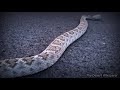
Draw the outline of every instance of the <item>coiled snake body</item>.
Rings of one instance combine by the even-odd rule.
[[[0,78],[10,78],[23,76],[33,74],[41,71],[53,65],[61,56],[68,46],[72,43],[77,39],[79,38],[86,32],[88,25],[87,19],[95,20],[99,20],[100,19],[100,15],[91,16],[87,15],[88,16],[83,15],[80,20],[80,24],[75,28],[74,29],[64,33],[53,40],[47,48],[42,52],[40,54],[29,57],[17,58],[13,59],[9,59],[1,60],[0,63]]]

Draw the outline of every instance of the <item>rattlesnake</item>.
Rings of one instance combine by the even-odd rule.
[[[40,54],[28,57],[18,58],[13,59],[9,59],[1,60],[0,63],[0,77],[3,78],[8,78],[19,77],[28,75],[36,73],[41,71],[51,66],[58,60],[69,45],[79,38],[86,32],[88,25],[87,19],[94,20],[100,20],[101,16],[99,15],[89,16],[91,15],[83,15],[80,20],[80,24],[75,28],[74,29],[64,33],[53,40],[47,48],[42,52]]]

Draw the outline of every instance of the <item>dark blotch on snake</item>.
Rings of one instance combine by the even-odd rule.
[[[30,67],[30,71],[33,71],[35,69],[31,68]]]
[[[9,65],[9,67],[14,68],[16,66],[16,62],[19,60],[16,59],[7,59],[9,60],[5,60],[5,63]]]
[[[33,61],[33,57],[24,57],[26,58],[21,59],[27,63],[25,64],[31,65],[34,60]]]

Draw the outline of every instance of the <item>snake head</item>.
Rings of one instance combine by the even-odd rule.
[[[88,15],[85,16],[87,20],[101,20],[101,18],[102,20],[101,15],[97,14],[98,15],[92,15],[94,16]]]
[[[99,15],[95,15],[91,17],[95,20],[101,20],[102,19],[101,15],[97,14]]]

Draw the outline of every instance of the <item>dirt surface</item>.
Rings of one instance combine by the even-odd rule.
[[[67,49],[62,56],[54,65],[47,69],[43,71],[33,75],[26,76],[26,77],[33,78],[92,78],[96,77],[99,78],[106,78],[112,77],[116,78],[120,77],[120,24],[119,26],[120,20],[120,13],[114,12],[1,12],[0,15],[0,60],[11,58],[19,57],[28,56],[34,55],[42,52],[50,43],[53,40],[59,35],[76,27],[79,23],[79,21],[82,15],[90,14],[88,15],[101,14],[102,16],[102,20],[100,21],[87,21],[89,22],[89,26],[86,33],[67,48]]]

